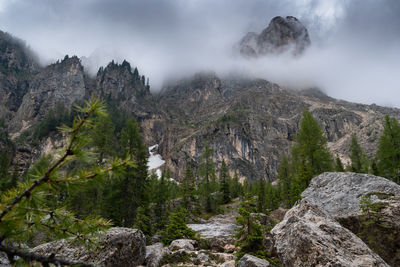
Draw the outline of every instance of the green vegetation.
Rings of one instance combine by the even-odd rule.
[[[379,141],[378,150],[376,156],[376,164],[379,175],[380,175],[398,183],[400,183],[400,127],[399,122],[394,118],[390,118],[389,116],[385,116],[384,129]]]
[[[186,211],[182,208],[175,212],[171,213],[167,224],[164,230],[161,231],[162,239],[163,243],[168,245],[169,244],[174,240],[184,238],[193,239],[197,239],[196,232],[188,227],[187,228],[186,222],[187,224],[187,216]]]
[[[313,118],[311,113],[307,111],[304,111],[302,121],[301,119],[299,132],[295,139],[295,143],[291,149],[291,153],[289,159],[285,156],[282,158],[278,174],[279,184],[281,192],[282,201],[286,207],[292,206],[300,197],[301,192],[306,189],[312,178],[324,172],[333,170],[333,163],[332,156],[329,151],[326,138],[323,134],[322,130],[317,121]]]
[[[77,109],[82,115],[75,119],[71,127],[63,127],[63,132],[68,135],[68,141],[59,157],[49,157],[40,161],[31,169],[26,177],[14,187],[1,194],[0,209],[0,230],[2,243],[0,250],[10,254],[13,249],[14,254],[23,258],[27,257],[23,250],[18,249],[18,244],[26,244],[33,234],[40,231],[56,238],[69,237],[75,241],[79,241],[85,244],[94,244],[97,231],[106,228],[110,225],[109,221],[97,216],[93,216],[79,219],[71,212],[56,198],[49,205],[49,201],[67,186],[71,191],[74,186],[79,186],[88,182],[99,183],[110,173],[121,173],[128,166],[134,167],[130,157],[109,159],[106,164],[93,164],[94,153],[89,149],[90,135],[85,134],[91,132],[96,124],[94,117],[107,117],[107,113],[103,105],[98,101],[92,100],[83,107]],[[28,260],[34,259],[34,255],[28,256]],[[47,261],[52,260],[47,257]]]

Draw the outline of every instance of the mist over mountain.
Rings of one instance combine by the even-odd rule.
[[[2,1],[0,7],[0,23],[3,29],[27,41],[33,50],[39,54],[43,63],[53,62],[67,54],[89,58],[83,62],[94,76],[100,66],[104,66],[113,59],[120,63],[125,59],[135,66],[139,66],[150,79],[153,91],[159,91],[166,79],[191,75],[196,72],[212,70],[221,75],[233,72],[240,72],[272,81],[289,88],[298,89],[318,87],[329,95],[334,97],[362,103],[375,103],[388,106],[400,106],[399,100],[390,96],[397,92],[399,84],[399,52],[400,42],[397,32],[399,4],[396,0],[319,1],[315,0],[301,1],[132,1],[54,1],[44,4],[23,1]],[[247,32],[260,32],[267,27],[270,20],[277,15],[286,16],[291,15],[299,19],[308,29],[312,45],[301,57],[281,56],[268,56],[264,59],[249,61],[239,58],[232,48]]]

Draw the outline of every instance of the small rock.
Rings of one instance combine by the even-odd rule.
[[[173,251],[176,250],[184,249],[185,250],[191,251],[195,250],[194,247],[197,246],[197,241],[189,239],[179,239],[172,241],[169,247],[169,250]]]
[[[235,260],[231,260],[231,261],[224,262],[224,263],[218,266],[222,267],[235,267]]]
[[[227,245],[232,245],[234,250],[234,245],[235,241],[233,238],[229,237],[217,236],[218,237],[213,237],[210,241],[210,247],[212,251],[217,252],[228,252],[225,250]],[[230,247],[227,247],[227,249],[230,249]]]
[[[164,248],[162,243],[156,243],[156,244],[149,246],[146,247],[146,260],[145,258],[146,266],[149,267],[158,267],[160,264],[160,262],[164,255],[168,254],[171,252],[167,249],[169,248]]]
[[[233,261],[237,260],[236,259],[236,255],[228,253],[212,253],[220,259],[218,260],[225,262],[234,260]]]
[[[197,257],[197,259],[201,261],[202,262],[208,262],[209,260],[209,256],[206,254],[202,252],[200,252]]]
[[[251,255],[247,254],[245,254],[239,261],[237,266],[240,267],[266,267],[270,266],[269,262],[267,260],[261,259]]]
[[[9,261],[7,254],[3,252],[0,252],[0,266],[3,267],[10,267],[12,266]]]

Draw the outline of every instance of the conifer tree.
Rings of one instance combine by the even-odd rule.
[[[344,172],[344,167],[342,162],[340,158],[338,157],[340,156],[336,156],[335,165],[335,171],[338,172]]]
[[[400,183],[400,126],[398,121],[394,118],[387,116],[386,115],[384,125],[384,129],[379,141],[378,150],[376,156],[376,164],[380,175],[398,183]]]
[[[264,180],[260,178],[257,184],[257,208],[258,212],[263,213],[265,212],[266,200],[266,185]]]
[[[238,258],[242,257],[245,253],[264,258],[266,254],[265,249],[262,242],[265,229],[259,222],[256,215],[257,209],[255,200],[247,193],[243,201],[241,201],[239,209],[238,208],[239,216],[235,218],[237,223],[240,227],[236,231],[235,236],[237,240],[236,245],[241,248],[237,254]]]
[[[203,178],[201,192],[205,199],[205,204],[206,202],[205,208],[207,212],[209,212],[213,211],[213,203],[214,201],[211,195],[211,192],[212,194],[214,188],[213,183],[215,183],[216,179],[214,163],[212,161],[212,151],[211,149],[207,144],[202,154],[202,162],[200,168],[200,173]]]
[[[163,229],[160,233],[162,236],[162,241],[165,245],[169,245],[173,240],[185,238],[189,239],[193,239],[196,238],[196,232],[190,228],[186,225],[187,221],[187,215],[186,211],[182,208],[181,208],[176,211],[171,213],[169,217],[168,222],[164,230]]]
[[[221,168],[220,181],[220,191],[222,194],[222,204],[226,204],[230,202],[231,198],[230,189],[230,178],[229,174],[228,169],[224,160],[223,160]]]
[[[231,183],[230,190],[232,198],[236,198],[242,195],[243,191],[243,187],[241,183],[240,184],[239,179],[237,171],[235,171],[234,176]]]
[[[183,204],[184,208],[189,211],[192,209],[192,205],[194,201],[195,185],[195,180],[194,175],[189,165],[187,165],[186,168],[185,175],[181,183],[181,187],[183,198]]]
[[[352,172],[361,173],[368,173],[369,165],[368,157],[362,149],[358,142],[357,138],[355,134],[352,134],[350,148],[350,154],[351,164],[350,169]]]
[[[62,130],[68,137],[66,144],[57,157],[50,155],[41,167],[33,168],[23,182],[19,182],[16,187],[5,192],[1,195],[0,206],[0,251],[13,256],[18,256],[24,259],[40,261],[46,265],[51,262],[66,265],[74,265],[83,263],[58,258],[53,255],[49,257],[38,255],[33,252],[28,252],[17,246],[21,244],[25,244],[32,234],[40,232],[45,233],[50,232],[53,237],[64,238],[68,237],[86,244],[94,242],[94,237],[99,230],[104,230],[111,224],[107,221],[95,216],[77,219],[74,214],[54,203],[57,208],[47,205],[46,197],[55,195],[67,185],[69,189],[73,190],[74,186],[81,186],[89,181],[101,183],[103,178],[111,173],[120,173],[128,166],[135,167],[129,157],[123,160],[118,158],[110,159],[104,164],[93,164],[95,158],[97,157],[90,148],[91,140],[90,130],[97,125],[93,116],[107,116],[104,106],[98,101],[92,100],[79,110],[82,116],[76,118],[71,127],[63,126]]]
[[[308,185],[310,181],[314,176],[333,169],[332,162],[332,157],[327,146],[327,140],[323,133],[321,128],[310,112],[305,110],[303,113],[303,117],[300,123],[300,128],[295,140],[295,143],[291,151],[293,169],[300,183],[301,190],[304,190]]]
[[[290,170],[289,163],[288,159],[286,155],[283,155],[280,162],[278,173],[278,178],[280,189],[282,203],[287,207],[291,206],[292,201],[291,200],[290,195],[292,182],[292,178]]]

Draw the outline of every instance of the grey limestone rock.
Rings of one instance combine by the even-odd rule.
[[[400,186],[397,184],[384,178],[368,174],[348,173],[325,173],[313,178],[308,188],[302,193],[302,197],[311,203],[323,209],[331,216],[338,221],[345,227],[362,238],[367,245],[368,245],[388,263],[393,266],[400,266],[400,249],[398,245],[400,242]]]
[[[238,267],[266,267],[270,266],[270,264],[267,260],[261,259],[251,255],[247,254],[245,254],[238,262]]]
[[[64,258],[72,260],[76,260],[103,266],[137,266],[143,263],[146,255],[145,236],[140,230],[127,228],[116,227],[109,230],[103,235],[99,250],[89,251],[83,247],[64,240],[55,241],[35,247],[32,251],[46,256],[49,256],[54,253],[56,257]]]
[[[299,204],[295,206],[286,213],[284,220],[274,227],[271,231],[274,237],[275,245],[281,261],[285,266],[382,266],[389,266],[383,259],[369,248],[365,243],[349,230],[343,227],[328,214],[317,206],[311,203],[306,200],[302,200]]]

